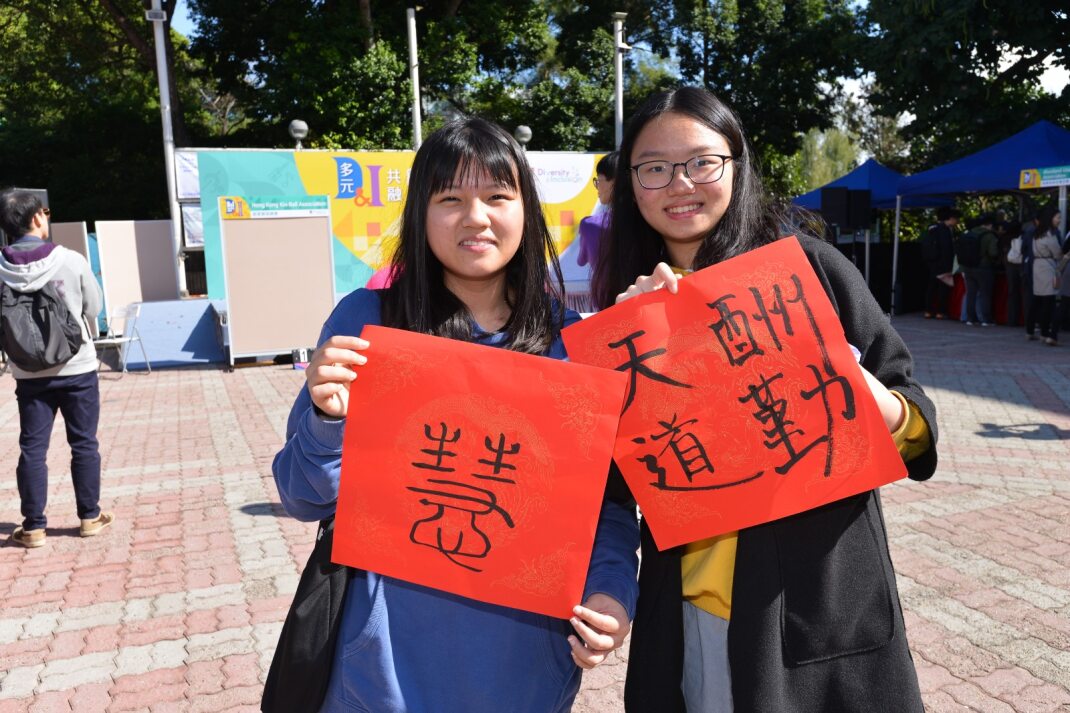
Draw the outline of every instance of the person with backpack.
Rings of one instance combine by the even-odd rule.
[[[995,279],[995,269],[1000,259],[998,238],[993,230],[994,216],[990,213],[985,213],[977,219],[976,224],[955,242],[955,254],[962,269],[966,287],[966,325],[980,324],[987,327],[995,325],[992,315],[992,301]]]
[[[961,215],[957,209],[945,206],[937,209],[937,222],[930,226],[922,239],[922,251],[928,274],[924,317],[943,319],[947,313],[951,287],[950,281],[953,269],[954,257],[954,232]]]
[[[46,459],[56,412],[62,412],[72,453],[71,468],[81,537],[95,536],[115,521],[112,513],[100,510],[100,454],[96,435],[100,408],[96,353],[92,340],[103,297],[85,257],[50,242],[49,211],[33,193],[12,189],[0,192],[0,228],[15,241],[0,252],[0,342],[16,382],[16,395],[20,420],[20,455],[16,471],[23,523],[10,535],[12,543],[33,549],[45,545],[48,478]]]

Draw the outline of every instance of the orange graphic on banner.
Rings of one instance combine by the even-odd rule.
[[[629,383],[613,456],[638,502],[658,547],[663,549],[788,516],[903,478],[907,472],[845,337],[834,310],[797,240],[792,236],[681,279],[676,296],[662,290],[630,299],[566,329],[563,334],[571,360],[626,373]]]
[[[361,334],[371,345],[350,392],[332,557],[333,561],[490,603],[566,618],[582,596],[626,382],[623,374],[546,358],[370,325]]]

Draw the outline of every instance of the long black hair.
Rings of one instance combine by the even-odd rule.
[[[620,151],[621,164],[618,179],[614,185],[613,204],[608,239],[601,241],[592,279],[592,295],[596,305],[603,308],[613,304],[617,295],[625,290],[640,274],[650,274],[658,262],[667,260],[662,237],[644,220],[636,202],[631,176],[632,154],[638,134],[653,119],[670,112],[692,118],[723,136],[730,147],[733,167],[732,194],[727,210],[716,226],[705,236],[691,265],[681,267],[700,269],[773,241],[783,235],[787,217],[769,199],[762,185],[758,163],[744,134],[740,121],[731,108],[705,89],[689,87],[653,94],[632,117],[624,134]]]
[[[506,267],[506,299],[512,313],[503,329],[508,333],[504,346],[517,352],[544,353],[560,332],[563,321],[563,281],[557,255],[544,217],[532,173],[519,144],[500,126],[479,118],[465,118],[450,123],[430,135],[417,152],[410,177],[408,194],[402,213],[398,242],[392,257],[394,281],[382,296],[384,325],[468,342],[475,338],[472,316],[463,302],[445,286],[442,264],[428,246],[426,231],[428,209],[432,196],[485,171],[492,180],[517,191],[523,201],[524,225],[520,248]]]

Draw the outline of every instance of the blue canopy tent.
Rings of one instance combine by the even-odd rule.
[[[1026,169],[1070,165],[1070,132],[1050,122],[1042,120],[1004,140],[970,155],[935,168],[902,178],[898,183],[893,258],[893,291],[896,277],[900,214],[901,208],[909,205],[906,201],[935,196],[947,196],[964,193],[1004,192],[1019,191],[1020,170]],[[1063,216],[1063,229],[1065,232],[1066,210],[1066,187],[1062,186],[1059,193],[1059,206]]]
[[[795,205],[811,210],[820,210],[822,188],[841,187],[856,190],[869,190],[871,194],[871,204],[873,208],[884,210],[895,209],[896,203],[897,191],[902,175],[871,158],[850,172],[819,188],[799,196],[792,201]],[[925,195],[903,203],[907,207],[928,207],[949,203],[946,199],[934,199]]]
[[[853,170],[829,183],[794,199],[792,204],[814,211],[821,210],[821,191],[826,188],[847,188],[853,190],[869,190],[871,195],[871,207],[880,210],[897,209],[897,189],[903,176],[897,172],[884,166],[871,158]],[[950,199],[923,195],[908,199],[901,204],[909,208],[922,208],[951,204]],[[864,274],[869,283],[869,245],[867,237]],[[893,291],[895,282],[895,262],[897,258],[897,243],[893,248]],[[896,219],[896,234],[898,234],[898,223],[899,215],[897,210]]]

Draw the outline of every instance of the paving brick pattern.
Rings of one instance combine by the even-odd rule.
[[[313,528],[281,514],[269,464],[283,437],[285,418],[303,375],[283,367],[257,367],[226,373],[216,369],[189,369],[102,376],[103,505],[117,512],[118,522],[99,538],[79,539],[61,418],[57,420],[49,462],[51,472],[48,545],[38,550],[0,547],[0,713],[31,711],[254,711],[299,570],[311,547]],[[918,376],[938,405],[941,463],[932,481],[887,486],[883,493],[892,549],[912,647],[928,711],[1070,711],[1070,350],[1026,342],[1020,330],[980,328],[904,316],[895,323],[916,354]],[[18,418],[11,375],[0,376],[0,537],[5,539],[20,521],[14,468],[18,455]],[[621,712],[626,655],[620,654],[585,677],[576,713]]]

